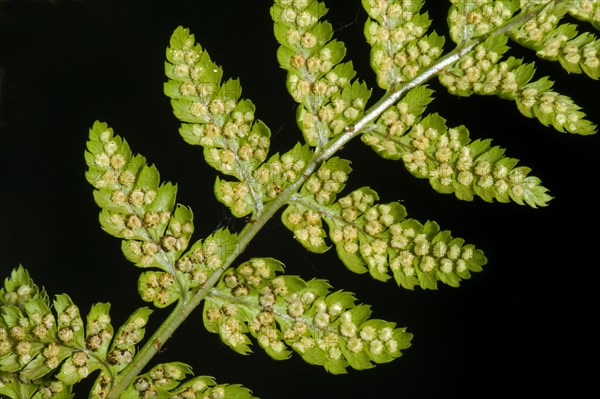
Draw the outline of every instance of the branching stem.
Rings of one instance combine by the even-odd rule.
[[[107,398],[118,399],[123,391],[130,385],[137,376],[175,331],[191,313],[207,296],[223,274],[244,251],[252,240],[262,228],[277,212],[280,208],[288,203],[292,195],[296,193],[314,171],[325,161],[331,157],[352,139],[360,134],[374,122],[383,112],[405,96],[412,89],[428,81],[459,60],[478,45],[490,37],[509,33],[513,29],[536,17],[546,5],[541,5],[531,9],[525,10],[501,27],[485,35],[476,38],[465,44],[460,44],[453,50],[426,69],[410,82],[392,86],[375,104],[371,106],[357,122],[347,127],[344,132],[330,140],[326,145],[316,152],[298,180],[284,189],[279,196],[269,203],[257,214],[252,223],[248,223],[238,235],[238,242],[235,249],[220,268],[214,271],[203,286],[191,296],[184,298],[178,302],[169,315],[148,340],[132,361],[119,375],[113,382],[113,386]],[[566,0],[555,0],[557,4]]]

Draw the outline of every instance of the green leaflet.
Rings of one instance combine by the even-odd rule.
[[[253,258],[234,269],[228,270],[206,300],[203,313],[204,323],[208,330],[219,334],[223,342],[239,353],[250,353],[248,333],[253,336],[262,348],[274,359],[281,360],[290,356],[290,349],[298,353],[308,363],[322,366],[333,374],[345,373],[348,366],[359,370],[373,367],[373,363],[386,363],[400,356],[401,350],[409,347],[412,334],[407,333],[404,328],[396,328],[394,323],[376,319],[369,319],[371,312],[369,306],[355,304],[355,298],[351,293],[341,291],[331,292],[327,281],[314,279],[307,282],[296,276],[282,275],[283,265],[277,260],[270,258]]]
[[[11,272],[10,276],[4,280],[4,288],[0,288],[0,394],[14,399],[31,398],[40,398],[40,391],[52,392],[56,398],[69,399],[73,397],[70,386],[55,378],[52,374],[63,360],[72,353],[70,349],[53,344],[57,333],[55,316],[50,310],[50,301],[45,291],[37,286],[23,267],[19,266]]]
[[[329,23],[319,21],[328,12],[323,3],[316,1],[292,2],[276,0],[271,9],[271,15],[274,22],[275,37],[280,44],[277,54],[278,63],[288,71],[287,80],[287,88],[293,99],[300,104],[297,110],[297,122],[307,144],[319,148],[323,147],[330,138],[342,132],[344,128],[355,121],[361,116],[371,92],[364,83],[350,82],[356,75],[351,63],[340,64],[346,53],[344,44],[332,39],[333,31]]]
[[[376,204],[378,194],[369,188],[362,188],[336,201],[337,194],[342,191],[351,169],[348,161],[335,157],[327,161],[306,182],[299,192],[290,199],[290,203],[281,216],[283,224],[294,233],[294,238],[311,252],[322,253],[330,248],[325,238],[330,238],[336,248],[338,256],[348,269],[356,273],[369,272],[373,278],[383,281],[389,279],[391,270],[398,285],[411,289],[416,285],[435,290],[438,281],[453,286],[458,286],[461,279],[470,278],[470,272],[478,272],[487,261],[482,252],[470,244],[465,245],[463,240],[453,238],[448,231],[441,231],[436,222],[428,222],[424,225],[414,219],[406,219],[406,209],[398,203]],[[497,147],[486,151],[489,146],[485,143],[475,142],[472,149],[481,153],[478,165],[493,162],[503,154]],[[421,108],[427,103],[426,92],[419,94],[413,93],[409,98],[422,100],[416,107]],[[497,162],[505,168],[514,167],[509,158]],[[430,125],[443,126],[443,120],[439,119]],[[325,232],[324,221],[328,226],[329,233]],[[463,136],[463,142],[469,136]],[[534,200],[528,197],[524,200]]]
[[[85,156],[88,167],[86,174],[88,181],[95,187],[94,198],[102,209],[99,220],[104,230],[118,238],[122,238],[122,250],[126,258],[137,266],[145,268],[157,268],[161,270],[144,272],[139,278],[138,289],[142,298],[158,307],[164,307],[185,296],[193,289],[204,283],[210,274],[222,265],[235,246],[235,237],[225,230],[219,230],[203,241],[196,242],[189,251],[185,252],[194,229],[192,209],[176,204],[176,187],[170,183],[161,183],[157,167],[147,165],[144,157],[132,154],[127,143],[118,136],[104,123],[96,122],[90,131],[90,138]]]
[[[581,0],[578,2],[573,2],[568,10],[569,14],[576,18],[580,20],[589,22],[598,30],[600,30],[600,3],[594,0]]]
[[[585,135],[595,133],[595,125],[585,119],[586,115],[580,109],[569,97],[557,93],[551,90],[552,82],[546,77],[530,83],[535,71],[534,63],[523,63],[521,59],[512,57],[502,60],[502,56],[509,48],[507,44],[509,39],[504,35],[491,36],[483,43],[475,47],[475,49],[461,58],[461,60],[439,75],[439,79],[452,95],[469,96],[473,94],[486,95],[496,95],[501,98],[515,101],[520,112],[524,115],[531,118],[535,117],[545,126],[551,125],[558,131]],[[594,76],[600,74],[600,70],[591,70],[584,61],[585,67],[576,62],[567,65],[566,61],[561,61],[569,72],[581,72],[583,67]],[[592,36],[583,34],[578,39],[579,43],[594,50],[585,54],[595,54],[595,45],[600,51],[600,42],[592,40]],[[554,33],[561,37],[569,37],[560,33]],[[599,61],[594,67],[599,68]]]
[[[545,206],[551,198],[537,177],[529,176],[530,169],[523,166],[517,166],[518,160],[504,156],[504,149],[491,146],[491,139],[470,141],[468,130],[463,126],[448,128],[443,118],[437,114],[431,114],[420,120],[420,113],[430,100],[431,90],[418,86],[394,107],[385,112],[368,132],[361,139],[383,157],[390,159],[402,159],[407,169],[416,177],[427,178],[434,189],[441,193],[454,193],[458,199],[471,200],[476,195],[489,202],[496,200],[500,202],[514,201],[519,204],[527,204],[532,207]]]
[[[363,6],[369,15],[364,31],[367,41],[371,46],[371,66],[377,76],[377,83],[381,88],[388,89],[404,82],[408,82],[417,76],[420,71],[430,66],[442,54],[442,50],[445,39],[433,32],[429,35],[425,35],[431,23],[427,13],[418,14],[424,2],[420,0],[407,2],[400,0],[381,1],[375,0],[362,0]]]
[[[461,280],[469,278],[471,272],[478,272],[487,261],[482,251],[458,238],[453,238],[449,231],[441,231],[437,223],[429,221],[423,224],[413,219],[406,219],[406,209],[398,203],[376,204],[378,197],[376,192],[366,187],[354,191],[331,205],[323,205],[309,195],[299,195],[293,198],[291,204],[282,215],[285,225],[294,233],[294,237],[312,252],[321,253],[329,248],[324,238],[328,236],[336,247],[338,256],[348,269],[356,273],[364,273],[368,271],[373,278],[383,281],[389,280],[391,271],[398,285],[408,289],[418,286],[424,289],[436,289],[438,281],[454,287],[458,286]],[[329,234],[324,231],[323,221],[327,222]],[[305,228],[306,220],[311,220],[312,224]]]
[[[580,111],[580,107],[572,101],[569,97],[550,90],[554,83],[545,77],[537,81],[524,85],[518,94],[516,101],[519,111],[524,115],[528,117],[535,117],[545,126],[551,125],[557,130],[561,132],[566,132],[584,135],[595,134],[597,130],[597,126],[585,118],[586,116],[584,112]]]
[[[91,397],[101,397],[100,390],[106,389],[112,375],[123,369],[132,359],[136,351],[136,347],[143,338],[145,326],[152,311],[146,308],[137,309],[115,334],[109,314],[110,304],[99,303],[92,306],[84,322],[77,307],[67,295],[56,295],[52,308],[46,293],[37,287],[23,268],[19,267],[5,280],[4,289],[0,290],[1,305],[0,320],[0,371],[2,378],[0,393],[11,398],[33,398],[44,397],[71,398],[71,387],[97,369],[101,371]]]
[[[123,240],[122,248],[126,258],[140,267],[153,267],[161,269],[170,275],[177,284],[176,295],[162,298],[154,303],[161,306],[166,306],[185,293],[187,286],[183,285],[185,277],[173,266],[188,245],[193,229],[193,218],[191,210],[180,205],[175,206],[176,186],[169,183],[161,184],[158,170],[153,166],[146,165],[145,158],[139,155],[132,155],[127,143],[118,136],[104,123],[96,122],[90,130],[90,135],[85,156],[88,167],[86,178],[95,187],[94,196],[97,203],[102,209],[99,219],[103,229],[110,234]]]
[[[254,120],[255,107],[250,100],[240,99],[241,87],[238,80],[231,80],[221,83],[222,69],[212,62],[207,52],[195,43],[193,35],[186,29],[178,27],[172,35],[164,71],[169,79],[164,86],[164,92],[170,98],[175,116],[183,122],[180,132],[185,141],[193,145],[200,145],[204,147],[204,156],[208,164],[223,174],[235,177],[239,182],[227,182],[217,179],[215,190],[216,198],[229,207],[235,216],[240,217],[253,213],[259,212],[262,207],[262,200],[259,186],[253,177],[253,171],[266,159],[270,142],[270,130],[261,120]]]
[[[518,29],[511,31],[511,38],[521,45],[533,49],[540,58],[552,61],[559,61],[562,67],[569,73],[584,73],[593,79],[600,79],[600,42],[595,34],[588,32],[578,34],[577,25],[568,23],[559,24],[561,19],[568,14],[583,21],[591,22],[598,30],[600,26],[600,8],[597,3],[589,0],[565,2],[557,4],[547,4],[542,11],[536,18],[529,21]]]

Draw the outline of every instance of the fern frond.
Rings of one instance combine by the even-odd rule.
[[[253,399],[254,397],[248,389],[239,385],[217,384],[212,377],[204,376],[198,376],[186,379],[188,375],[193,374],[190,367],[184,363],[173,362],[172,363],[160,364],[154,367],[148,372],[138,376],[123,394],[126,398],[135,399],[153,398],[162,399],[210,398],[227,399]]]
[[[263,122],[254,118],[255,108],[251,101],[241,98],[241,87],[238,80],[231,80],[221,83],[222,69],[212,62],[207,52],[195,43],[193,35],[186,29],[179,27],[173,33],[167,53],[166,74],[169,80],[164,87],[165,94],[170,97],[175,116],[184,123],[179,131],[187,143],[204,146],[204,155],[208,164],[223,174],[237,178],[239,182],[231,183],[228,188],[242,201],[226,202],[223,197],[230,196],[219,179],[215,188],[218,198],[227,205],[235,216],[241,217],[253,212],[259,212],[262,207],[262,201],[258,185],[251,174],[267,157],[270,141],[270,130]]]
[[[313,147],[321,148],[334,136],[342,132],[344,128],[361,116],[371,92],[364,83],[352,80],[356,74],[351,63],[341,63],[346,53],[345,44],[332,38],[333,30],[329,22],[320,22],[328,10],[323,3],[316,1],[296,1],[276,0],[271,9],[275,36],[280,45],[277,54],[278,61],[283,68],[288,71],[287,80],[287,88],[292,97],[299,105],[297,112],[297,121],[306,143]]]
[[[411,80],[417,76],[420,71],[430,66],[441,55],[445,39],[434,32],[426,35],[431,23],[427,13],[419,14],[423,4],[423,0],[363,0],[362,4],[370,17],[365,24],[365,36],[371,47],[371,67],[376,72],[378,86],[386,89]]]
[[[59,397],[70,398],[70,387],[97,370],[101,372],[95,385],[98,391],[91,397],[102,397],[100,391],[110,383],[111,378],[131,362],[136,352],[136,346],[143,338],[145,326],[152,310],[145,308],[137,309],[114,335],[109,312],[110,304],[100,303],[93,305],[84,323],[78,308],[67,295],[57,295],[52,304],[45,293],[36,286],[23,267],[18,267],[6,280],[0,296],[0,370],[5,373],[0,388],[0,392],[12,398],[33,397],[49,398]],[[29,394],[22,396],[24,390]],[[37,391],[37,396],[31,396]]]
[[[13,271],[0,291],[0,395],[15,399],[73,399],[72,386],[96,371],[100,371],[90,391],[90,398],[97,399],[106,397],[113,381],[125,367],[132,362],[145,333],[145,328],[152,310],[145,308],[140,308],[133,312],[115,333],[109,313],[110,303],[98,303],[92,306],[84,322],[77,307],[67,295],[57,295],[52,305],[46,293],[35,284],[25,269],[20,267]],[[156,365],[148,372],[137,377],[124,394],[127,398],[180,398],[199,397],[200,393],[212,398],[233,399],[253,399],[249,390],[238,385],[216,385],[211,377],[195,377],[185,380],[192,370],[181,362]]]
[[[407,333],[404,328],[396,328],[394,323],[370,318],[371,311],[368,305],[356,305],[353,294],[341,291],[331,292],[327,281],[314,279],[307,282],[296,276],[282,275],[283,265],[277,260],[270,258],[254,258],[233,269],[229,269],[206,299],[204,310],[204,325],[210,331],[219,334],[223,342],[239,353],[245,354],[250,352],[248,333],[253,336],[262,348],[273,358],[279,360],[289,357],[291,349],[298,353],[307,363],[324,366],[327,371],[336,374],[345,373],[348,366],[359,370],[373,367],[373,363],[386,363],[401,355],[401,350],[409,347],[412,334]]]

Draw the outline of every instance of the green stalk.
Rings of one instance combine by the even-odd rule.
[[[356,123],[347,127],[344,132],[334,138],[319,151],[315,154],[301,175],[300,179],[286,187],[282,193],[260,210],[259,214],[249,223],[244,228],[238,235],[239,240],[234,251],[225,261],[223,266],[213,272],[204,285],[192,297],[186,297],[179,301],[170,314],[148,340],[132,361],[119,375],[113,382],[113,386],[107,397],[111,399],[118,399],[121,393],[128,387],[165,343],[192,312],[206,297],[219,280],[224,271],[241,255],[253,239],[267,222],[271,219],[280,208],[288,203],[292,195],[296,193],[309,177],[321,164],[332,156],[352,139],[357,136],[376,120],[383,112],[402,98],[412,89],[426,82],[459,60],[470,51],[490,37],[509,33],[513,29],[533,18],[542,10],[544,6],[539,6],[531,10],[522,12],[501,27],[489,33],[457,47],[446,55],[440,58],[435,64],[424,70],[413,80],[404,84],[392,86],[375,104],[370,107]],[[556,0],[557,4],[565,0]]]

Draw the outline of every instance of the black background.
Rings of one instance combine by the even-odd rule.
[[[413,345],[399,360],[364,371],[331,377],[322,368],[304,364],[298,356],[278,363],[270,359],[258,348],[249,357],[237,355],[204,330],[198,309],[175,334],[155,361],[181,361],[192,365],[196,374],[214,375],[219,382],[242,383],[263,399],[294,398],[414,398],[503,397],[571,393],[585,385],[583,362],[592,358],[591,324],[598,314],[589,304],[595,288],[593,275],[599,263],[596,249],[598,214],[594,190],[598,183],[598,136],[580,137],[556,132],[520,115],[513,103],[487,97],[459,98],[448,96],[436,82],[430,83],[439,92],[428,110],[440,112],[451,126],[466,124],[473,138],[490,137],[535,171],[555,198],[548,207],[536,210],[514,204],[489,204],[477,199],[470,204],[432,191],[427,182],[412,178],[401,164],[382,160],[358,141],[348,144],[340,155],[354,162],[348,189],[369,185],[380,192],[382,202],[402,200],[412,218],[431,219],[484,250],[490,263],[459,288],[441,287],[436,291],[409,291],[346,271],[333,252],[318,256],[306,253],[276,219],[266,227],[243,257],[272,256],[284,261],[290,274],[328,279],[335,288],[356,292],[359,301],[373,305],[374,317],[395,321],[414,334]],[[170,35],[177,25],[188,26],[228,77],[240,77],[244,93],[257,106],[257,116],[271,126],[273,151],[285,151],[300,139],[294,120],[294,105],[284,87],[285,72],[277,66],[268,2],[243,0],[213,1],[0,1],[0,276],[5,276],[20,263],[27,267],[34,279],[52,295],[67,292],[85,313],[93,302],[111,302],[114,325],[120,324],[135,307],[144,306],[135,289],[138,271],[121,256],[119,241],[102,232],[97,221],[98,210],[84,176],[83,154],[88,129],[95,119],[105,121],[160,170],[163,179],[179,183],[178,201],[194,207],[197,238],[204,237],[220,225],[241,227],[210,194],[216,173],[205,164],[199,148],[186,145],[177,133],[178,124],[162,91],[164,56]],[[329,18],[361,77],[376,87],[368,62],[369,50],[361,33],[365,15],[358,0],[329,0]],[[541,61],[537,77],[550,73],[557,81],[555,89],[576,99],[598,124],[598,83],[584,76],[565,74],[558,65]],[[445,34],[445,13],[449,3],[432,1],[428,7],[438,33]],[[167,311],[155,311],[152,320],[158,321]],[[77,397],[87,397],[85,386],[78,389]],[[523,50],[516,55],[531,57],[531,51]],[[375,88],[372,99],[382,93]]]

